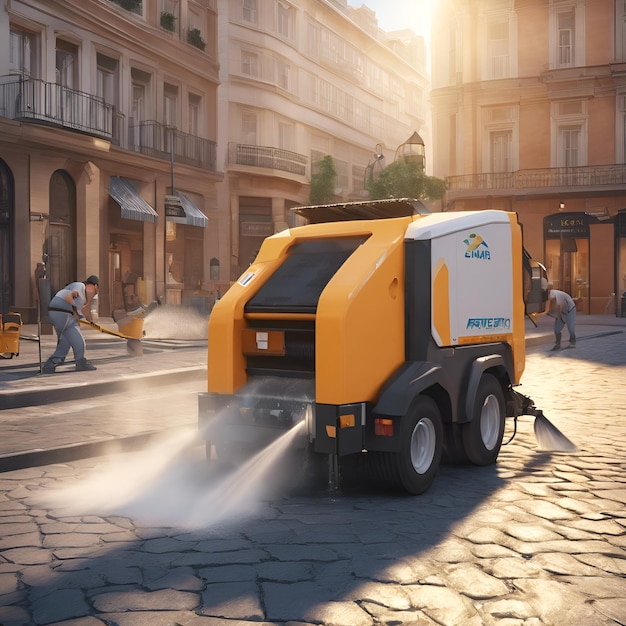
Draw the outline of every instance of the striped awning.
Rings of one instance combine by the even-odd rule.
[[[168,221],[206,228],[208,225],[208,219],[184,193],[176,190],[174,193],[180,200],[185,213],[186,217],[167,217]]]
[[[110,196],[118,203],[121,209],[121,217],[127,219],[156,223],[158,218],[158,214],[147,201],[144,200],[135,189],[130,181],[124,177],[111,176],[110,180],[109,191]]]

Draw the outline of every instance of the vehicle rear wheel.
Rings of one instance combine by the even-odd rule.
[[[484,466],[494,463],[499,453],[503,438],[505,421],[505,405],[503,392],[500,383],[492,374],[484,374],[481,378],[474,403],[470,422],[463,426],[463,442],[465,451],[470,462],[476,465]]]
[[[433,482],[441,460],[443,436],[442,424],[439,410],[433,399],[421,395],[413,404],[410,411],[402,420],[400,436],[400,451],[393,453],[373,453],[370,459],[375,462],[377,476],[384,480],[388,486],[400,488],[413,495],[417,495],[426,491]]]

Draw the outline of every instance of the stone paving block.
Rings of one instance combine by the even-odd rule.
[[[56,622],[47,626],[107,626],[106,622],[98,618],[91,616],[84,616],[86,617],[75,618],[77,619],[64,620],[61,622]]]
[[[219,565],[211,567],[206,567],[198,569],[198,574],[206,583],[223,582],[231,582],[254,581],[257,577],[257,568],[252,565],[237,564],[235,565]]]
[[[369,614],[373,619],[373,624],[379,624],[405,626],[439,626],[432,620],[420,611],[413,610],[407,611],[397,611],[378,604],[365,601],[360,604],[361,608]]]
[[[153,577],[150,571],[144,573],[144,579],[143,586],[150,590],[165,589],[169,588],[182,591],[198,591],[202,589],[204,585],[202,580],[195,574],[192,568],[187,567],[169,568],[164,574],[157,577]]]
[[[388,584],[369,582],[363,582],[355,581],[354,585],[354,589],[348,590],[342,599],[344,601],[349,600],[360,603],[364,602],[375,603],[393,610],[402,611],[409,610],[412,606],[409,596],[405,593],[401,585]]]
[[[11,534],[5,537],[0,537],[0,550],[7,550],[13,548],[40,547],[42,546],[42,539],[36,526],[34,532],[28,532],[21,534]],[[32,527],[29,523],[25,528],[25,531]]]
[[[472,564],[462,564],[458,565],[445,567],[443,575],[447,582],[452,584],[454,589],[465,596],[474,599],[490,599],[505,595],[509,592],[508,588],[501,580],[486,573],[476,566]]]
[[[338,556],[337,551],[328,547],[313,544],[311,545],[272,545],[267,547],[270,558],[282,561],[296,561],[300,560],[315,561],[322,561],[331,562],[337,560]]]
[[[3,626],[32,626],[32,618],[29,612],[20,607],[14,606],[0,606],[0,623]]]
[[[1,596],[15,592],[18,588],[18,576],[14,573],[0,573],[0,596]]]
[[[503,619],[526,620],[535,616],[532,606],[524,601],[516,599],[500,599],[498,600],[485,602],[484,607],[485,612],[497,619],[499,625]]]
[[[35,547],[25,547],[3,550],[2,553],[2,557],[14,563],[22,565],[34,565],[48,563],[52,560],[53,556],[51,551]]]
[[[626,603],[623,598],[605,599],[594,601],[593,606],[601,615],[606,616],[606,618],[612,620],[617,624],[626,624]]]
[[[311,580],[315,577],[314,568],[311,563],[301,562],[297,561],[293,562],[281,561],[283,562],[269,561],[258,564],[256,568],[256,575],[259,580],[278,582],[295,582]]]
[[[303,619],[312,623],[331,624],[334,626],[372,626],[373,622],[372,617],[356,604],[348,602],[331,602],[306,609],[303,616]]]
[[[223,583],[210,583],[202,593],[202,608],[198,610],[201,615],[227,618],[231,620],[262,620],[266,618],[259,597],[259,589],[256,583],[251,581]],[[266,617],[272,619],[271,615]]]
[[[471,620],[477,617],[477,613],[471,602],[462,595],[451,589],[424,585],[411,585],[404,588],[410,599],[413,607],[421,611],[439,624],[443,624],[447,626],[454,626],[460,624],[469,624]]]
[[[48,624],[52,622],[64,620],[89,615],[89,609],[82,591],[71,589],[54,589],[47,595],[32,600],[32,613],[36,624]]]
[[[341,590],[332,593],[316,582],[301,582],[288,584],[282,583],[266,582],[261,584],[268,620],[275,621],[299,620],[307,621],[308,609],[336,600],[340,596]]]
[[[571,626],[575,624],[593,625],[601,623],[591,606],[585,601],[586,597],[573,591],[568,583],[551,580],[516,579],[513,583],[524,595],[524,600],[531,604],[535,613],[543,623],[553,626]]]
[[[200,599],[198,594],[168,589],[148,592],[140,590],[133,590],[103,593],[92,598],[93,605],[99,611],[104,613],[116,611],[159,611],[192,610],[197,607]]]

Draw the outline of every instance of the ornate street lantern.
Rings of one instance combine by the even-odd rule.
[[[413,161],[419,164],[423,170],[425,166],[425,145],[423,140],[417,132],[414,132],[411,137],[397,148],[395,155],[395,160]]]

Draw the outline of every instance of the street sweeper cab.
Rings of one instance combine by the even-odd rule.
[[[310,224],[282,231],[265,240],[255,261],[214,307],[208,329],[208,390],[199,396],[199,429],[214,462],[235,462],[297,427],[293,445],[305,464],[320,458],[327,460],[332,482],[339,483],[342,464],[355,461],[373,480],[418,495],[430,486],[441,461],[487,465],[495,461],[501,447],[506,417],[541,414],[530,399],[514,391],[525,368],[525,316],[543,312],[547,296],[541,280],[546,278],[545,268],[531,259],[522,246],[522,230],[515,213],[492,210],[430,214],[418,200],[392,200],[295,208]]]

